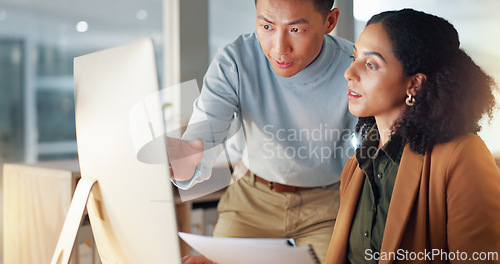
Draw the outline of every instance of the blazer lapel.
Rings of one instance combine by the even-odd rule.
[[[329,252],[333,261],[327,263],[345,263],[347,256],[347,246],[352,222],[357,206],[365,176],[363,171],[356,166],[356,168],[347,186],[343,191],[343,195],[341,198],[341,206],[338,213],[335,225],[332,239],[329,247],[336,250],[333,252]]]
[[[392,252],[396,253],[399,247],[417,195],[420,185],[424,160],[424,156],[418,154],[410,150],[407,144],[404,149],[397,175],[389,207],[384,235],[381,247],[381,252]],[[378,263],[390,263],[390,261],[382,261]]]

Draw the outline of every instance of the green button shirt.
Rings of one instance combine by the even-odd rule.
[[[385,144],[380,150],[378,150],[379,138],[378,128],[375,124],[365,138],[360,147],[356,151],[356,157],[360,168],[365,174],[365,178],[360,197],[354,217],[350,232],[347,256],[350,263],[377,263],[374,259],[374,253],[380,251],[388,211],[391,197],[404,146],[400,137],[396,136],[392,136],[390,141]]]

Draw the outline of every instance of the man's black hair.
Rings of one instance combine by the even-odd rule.
[[[332,9],[333,8],[334,0],[310,0],[308,1],[313,1],[315,6],[316,10],[324,16],[325,18]],[[255,5],[257,2],[257,0],[255,0]]]

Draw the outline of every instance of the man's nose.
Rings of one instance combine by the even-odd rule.
[[[286,32],[279,32],[275,35],[274,48],[277,55],[286,55],[290,53],[292,49],[292,47],[290,41]]]

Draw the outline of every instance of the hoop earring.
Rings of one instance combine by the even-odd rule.
[[[409,105],[409,107],[413,106],[415,102],[415,97],[414,99],[413,95],[410,94],[406,99],[406,103],[408,107]]]

